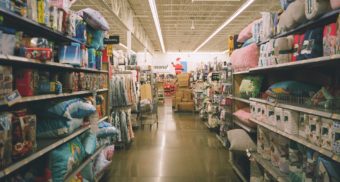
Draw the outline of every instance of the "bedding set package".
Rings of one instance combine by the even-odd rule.
[[[117,142],[125,143],[129,143],[134,137],[134,133],[132,129],[131,116],[131,110],[129,109],[127,110],[114,110],[111,114],[112,122],[112,126],[113,126],[119,131],[117,137]]]
[[[120,74],[116,74],[118,75],[113,76],[111,80],[110,81],[110,102],[111,108],[121,106],[125,106],[133,104],[135,104],[137,99],[137,92],[135,87],[134,84],[132,76],[130,74],[126,75]]]

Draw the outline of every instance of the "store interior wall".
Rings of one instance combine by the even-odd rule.
[[[175,70],[172,64],[172,63],[176,64],[177,57],[178,58],[180,58],[179,61],[183,61],[187,62],[187,71],[189,72],[195,70],[201,63],[205,63],[215,61],[213,60],[223,61],[227,59],[227,57],[226,53],[220,52],[212,52],[210,53],[172,53],[160,54],[156,54],[152,56],[152,61],[151,65],[154,67],[154,72],[163,72],[166,70],[166,72],[175,73]],[[167,67],[167,69],[155,69],[156,68],[164,68]]]

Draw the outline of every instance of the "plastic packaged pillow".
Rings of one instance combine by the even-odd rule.
[[[53,182],[62,182],[64,181],[64,177],[68,174],[76,167],[80,165],[83,160],[85,156],[85,151],[82,144],[81,143],[79,138],[75,138],[69,142],[64,144],[57,148],[51,151],[49,155],[49,167],[51,171],[52,175],[52,178]]]
[[[97,11],[93,9],[89,8],[85,8],[87,9],[83,9],[77,12],[77,14],[81,16],[91,27],[98,30],[107,31],[109,30],[109,25],[105,18]]]
[[[119,134],[120,132],[116,127],[112,126],[113,127],[108,127],[99,129],[97,133],[97,137],[99,138],[111,136],[115,136]]]
[[[283,37],[276,39],[274,49],[277,64],[281,64],[283,63],[290,62],[291,60],[291,56],[293,52],[293,41],[294,41],[292,36],[287,36],[289,37]]]
[[[90,161],[84,168],[81,172],[81,176],[84,177],[82,178],[88,181],[94,181],[94,162],[92,161]]]
[[[37,138],[56,138],[65,136],[70,134],[75,130],[81,127],[83,123],[83,119],[79,119],[75,118],[71,120],[70,120],[63,118],[52,118],[54,119],[39,118],[39,124],[37,124],[37,135],[36,133]]]
[[[332,9],[336,9],[340,8],[340,1],[338,0],[330,0],[331,5]]]
[[[328,0],[305,0],[305,10],[306,18],[310,20],[318,17],[325,13],[330,11],[331,9],[330,1]]]
[[[43,108],[42,115],[51,118],[51,117],[55,118],[59,118],[62,117],[68,119],[79,118],[83,118],[88,116],[96,112],[96,108],[92,105],[83,101],[80,99],[73,99],[69,100],[60,102],[57,103],[52,106],[45,108]]]
[[[112,161],[113,156],[115,148],[115,146],[114,145],[110,145],[110,146],[105,147],[103,150],[105,156],[108,161]]]
[[[104,36],[104,32],[100,30],[96,30],[89,26],[88,25],[86,30],[87,32],[87,44],[88,44],[90,48],[94,48],[96,50],[102,49],[104,47],[103,42]],[[95,62],[95,58],[94,56],[94,60]]]
[[[282,82],[276,83],[270,86],[266,92],[269,96],[275,97],[279,95],[300,96],[305,96],[307,97],[312,95],[316,93],[320,88],[320,86],[308,84],[306,83],[295,81],[284,81]]]
[[[105,121],[102,122],[101,121],[98,125],[98,128],[103,128],[112,127],[112,124]]]
[[[231,60],[232,66],[235,71],[242,71],[250,69],[258,66],[259,55],[259,51],[256,43],[253,43],[245,47],[238,49],[235,50],[231,55]]]
[[[297,60],[301,60],[314,58],[323,56],[323,27],[318,27],[318,28],[307,30],[304,35],[304,39],[303,44],[300,55],[298,57],[297,55]]]
[[[289,5],[287,9],[281,14],[280,19],[278,25],[278,32],[285,32],[290,30],[294,28],[307,20],[305,14],[305,0],[296,0],[290,4]]]
[[[241,122],[247,126],[252,127],[250,128],[255,128],[257,125],[253,122],[249,120],[251,116],[250,109],[248,108],[243,108],[241,109],[240,109],[233,113],[234,116],[238,118],[240,122]]]
[[[290,3],[291,3],[295,0],[280,0],[281,6],[283,10],[286,10]]]
[[[107,160],[104,152],[102,151],[97,158],[95,162],[94,171],[95,171],[95,175],[96,175],[107,167],[111,162],[112,161]]]
[[[252,150],[256,150],[256,146],[248,134],[242,129],[232,129],[234,130],[229,130],[227,133],[228,139],[230,142],[230,146],[229,150],[234,151],[245,151],[248,149]]]
[[[81,137],[81,141],[84,147],[85,151],[85,152],[87,155],[91,155],[95,152],[96,148],[96,144],[97,140],[96,135],[91,132],[88,132],[84,133]]]
[[[248,76],[241,81],[241,85],[240,86],[239,91],[241,95],[241,97],[245,98],[256,97],[260,94],[261,87],[263,78],[259,76]]]
[[[256,20],[251,23],[240,32],[238,36],[237,41],[238,42],[242,43],[251,38],[252,38],[253,34],[252,32],[254,23],[259,20]]]

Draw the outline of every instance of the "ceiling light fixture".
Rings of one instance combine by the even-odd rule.
[[[156,5],[155,0],[148,0],[149,2],[149,4],[153,18],[155,24],[158,37],[160,41],[162,52],[165,53],[165,50],[163,38],[160,25],[157,9]]]
[[[199,46],[196,48],[194,52],[196,52],[200,49],[207,43],[217,34],[231,22],[240,14],[256,0],[249,0],[243,4],[234,14],[230,17],[218,28]]]

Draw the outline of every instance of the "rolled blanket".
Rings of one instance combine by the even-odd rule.
[[[285,62],[290,62],[291,58],[291,56],[293,48],[293,37],[291,36],[287,36],[289,37],[284,37],[276,39],[275,44],[275,55],[277,63],[278,64],[287,63]]]
[[[305,9],[305,4],[304,0],[297,0],[293,2],[292,2],[285,11],[281,14],[280,19],[278,25],[278,31],[281,32],[285,32],[293,28],[294,28],[305,21],[306,21],[306,16],[304,11]]]
[[[307,19],[312,20],[310,19],[316,18],[327,12],[331,10],[330,0],[305,0],[305,14]]]
[[[336,9],[340,8],[340,1],[338,0],[330,0],[330,2],[332,9]]]

